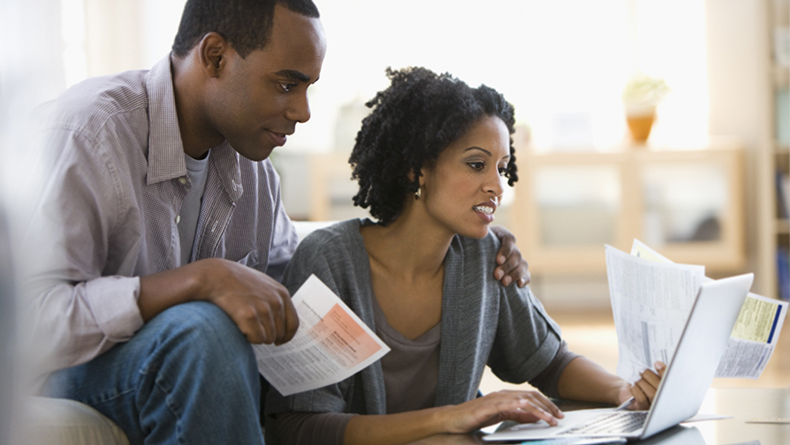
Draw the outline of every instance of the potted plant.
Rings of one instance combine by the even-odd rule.
[[[633,140],[638,143],[644,144],[648,138],[656,116],[656,107],[664,98],[670,90],[664,80],[644,75],[638,75],[630,79],[624,89],[622,99],[624,104],[627,123]]]

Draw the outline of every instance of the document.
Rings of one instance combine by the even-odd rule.
[[[665,356],[667,360],[660,359],[666,363],[671,359],[679,335],[701,283],[711,281],[698,266],[678,265],[656,252],[640,241],[634,240],[630,256],[607,245],[607,270],[611,265],[616,270],[608,271],[610,290],[620,352],[617,374],[631,382],[638,380],[638,370],[652,368],[657,356],[645,353],[638,355],[639,350],[656,350],[655,344],[663,344],[665,349],[659,349],[659,357]],[[749,292],[716,373],[718,378],[759,378],[773,353],[787,312],[787,302],[772,299]],[[662,269],[654,269],[650,264],[656,265],[673,265],[682,270],[695,271],[695,284],[684,283],[674,284],[675,290],[666,288],[656,291],[676,293],[683,302],[679,307],[679,313],[669,312],[666,324],[651,317],[653,304],[643,297],[624,296],[623,292],[634,292],[634,290],[616,291],[611,290],[613,280],[617,289],[624,288],[622,274],[633,274],[635,270],[645,273]],[[646,346],[643,338],[634,333],[635,329],[643,324],[663,333],[651,332],[656,338],[663,339],[664,343],[648,338]],[[633,303],[623,304],[625,298],[643,303],[636,310]],[[690,286],[696,287],[692,292]],[[683,272],[672,272],[679,275]]]
[[[617,372],[622,378],[633,383],[640,379],[639,373],[646,368],[652,368],[655,361],[670,362],[690,311],[704,277],[704,267],[652,261],[630,255],[610,246],[606,246],[607,272],[613,313],[618,340],[619,358]]]
[[[292,298],[301,324],[292,340],[282,345],[253,345],[260,373],[284,396],[315,389],[339,382],[353,375],[378,360],[391,349],[379,338],[315,275],[311,275]]]

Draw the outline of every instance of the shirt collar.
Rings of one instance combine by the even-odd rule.
[[[146,78],[146,83],[149,107],[149,143],[147,181],[148,185],[163,181],[185,176],[187,172],[184,157],[184,149],[178,124],[170,60],[170,54],[156,63],[149,72]],[[235,202],[242,194],[241,179],[238,154],[226,140],[212,150],[212,155],[209,160],[210,166],[214,164],[219,175],[224,189],[230,198]]]
[[[168,55],[153,66],[146,77],[146,87],[148,99],[149,117],[149,139],[147,183],[149,185],[163,181],[185,176],[187,172],[184,157],[184,150],[179,128],[170,66],[170,56]]]

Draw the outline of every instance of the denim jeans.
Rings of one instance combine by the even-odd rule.
[[[48,395],[76,400],[88,404],[117,423],[133,444],[262,444],[264,440],[260,425],[260,382],[255,358],[251,346],[232,320],[217,306],[204,302],[193,302],[172,307],[153,318],[128,342],[119,344],[90,362],[55,373],[48,384]]]

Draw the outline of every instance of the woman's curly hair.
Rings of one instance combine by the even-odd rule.
[[[386,69],[392,84],[365,104],[373,111],[363,121],[349,160],[353,168],[352,179],[358,180],[360,190],[353,198],[354,204],[363,208],[370,208],[370,214],[385,226],[396,219],[402,210],[405,196],[417,191],[422,168],[437,160],[439,155],[449,144],[463,135],[472,125],[485,116],[498,116],[506,125],[510,134],[514,133],[514,108],[500,93],[484,85],[474,89],[448,73],[439,75],[423,67],[411,67],[399,70]],[[504,174],[511,186],[518,180],[512,136],[510,142],[510,158]],[[413,180],[409,180],[409,172],[413,172]]]

